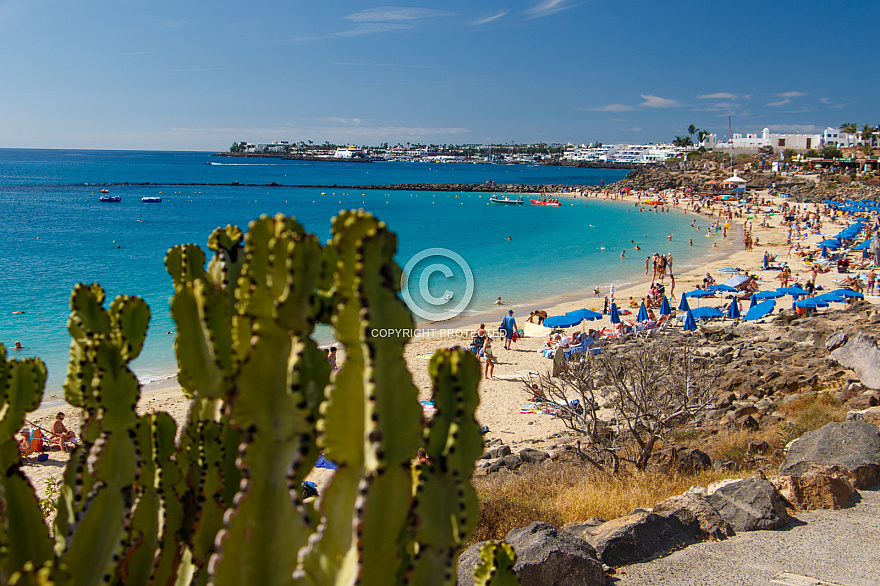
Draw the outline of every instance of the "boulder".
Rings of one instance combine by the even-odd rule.
[[[847,475],[842,471],[835,467],[817,465],[807,473],[801,476],[776,476],[769,479],[785,499],[797,510],[833,509],[837,510],[848,506],[855,491]]]
[[[773,484],[761,477],[752,477],[722,486],[706,497],[708,502],[733,529],[737,532],[777,528],[787,523],[789,519],[783,499]]]
[[[660,515],[667,513],[678,517],[682,524],[690,527],[695,523],[699,525],[702,534],[696,537],[701,538],[711,537],[720,540],[732,535],[733,530],[714,508],[710,505],[705,496],[696,492],[689,491],[683,494],[671,497],[653,507],[653,512]]]
[[[851,399],[848,404],[848,407],[853,410],[861,410],[880,405],[880,400],[878,400],[878,391],[872,391],[867,391]]]
[[[586,540],[595,548],[601,562],[612,567],[650,559],[695,542],[697,536],[704,534],[696,516],[688,518],[688,522],[683,522],[681,518],[671,513],[657,514],[642,511],[604,523],[598,527],[585,524],[570,526],[565,530]]]
[[[481,456],[481,459],[495,459],[510,455],[511,451],[510,447],[506,445],[503,445],[486,452]]]
[[[541,522],[533,522],[528,527],[511,530],[504,540],[512,546],[518,558],[513,569],[522,584],[541,586],[605,586],[606,580],[602,564],[597,560],[596,551],[589,543],[573,534]],[[458,573],[458,586],[470,586],[474,585],[473,572],[480,563],[480,549],[484,543],[478,543],[468,548],[459,558]]]
[[[825,346],[828,351],[833,351],[847,342],[847,336],[845,331],[841,330],[828,336],[825,343]]]
[[[831,352],[830,358],[837,361],[842,365],[855,371],[861,382],[871,389],[880,389],[880,351],[875,340],[862,332],[854,336],[849,336],[846,342]]]
[[[523,463],[528,463],[537,464],[549,459],[550,455],[546,452],[530,448],[526,448],[517,453]]]
[[[712,466],[712,460],[710,456],[699,449],[694,448],[692,449],[681,449],[676,451],[674,456],[677,463],[677,469],[684,471],[698,471],[710,469]]]
[[[842,423],[832,422],[819,429],[806,433],[789,445],[788,454],[779,471],[779,476],[801,476],[811,469],[813,463],[839,467],[848,474],[855,488],[867,488],[880,481],[880,429],[867,421],[849,420]]]
[[[876,407],[872,407],[867,409],[856,411],[851,411],[847,413],[847,420],[858,420],[867,422],[873,424],[879,428],[880,428],[880,406]]]

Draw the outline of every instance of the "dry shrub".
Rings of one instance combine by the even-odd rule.
[[[801,397],[781,407],[781,411],[786,414],[787,422],[780,426],[779,432],[784,443],[797,439],[804,433],[817,429],[833,421],[838,422],[845,421],[847,409],[842,403],[829,393],[818,393],[818,394]]]
[[[712,438],[711,445],[707,448],[715,457],[732,461],[735,465],[737,470],[749,470],[756,466],[756,454],[751,453],[749,449],[750,443],[766,442],[774,452],[781,447],[779,435],[775,428],[752,431],[742,429],[734,429],[723,431]]]
[[[491,539],[501,539],[513,528],[526,526],[534,521],[542,521],[561,528],[565,523],[584,521],[592,517],[611,519],[630,514],[633,509],[651,507],[668,497],[682,493],[694,485],[706,485],[716,480],[736,476],[733,472],[709,471],[691,474],[673,474],[655,471],[645,471],[611,477],[585,465],[561,463],[521,468],[518,474],[500,474],[476,478],[474,482],[480,501],[480,519],[470,543]]]

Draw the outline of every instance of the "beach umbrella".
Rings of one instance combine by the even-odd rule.
[[[765,291],[761,291],[753,295],[752,298],[758,299],[760,301],[767,299],[774,299],[782,297],[786,294],[782,293],[775,290],[767,290]]]
[[[678,308],[679,311],[690,311],[690,309],[689,305],[687,301],[687,296],[682,294]]]
[[[790,295],[794,297],[806,295],[809,293],[803,289],[799,287],[793,286],[788,286],[790,287],[778,288],[777,287],[776,291],[785,295]]]
[[[736,299],[731,299],[725,316],[732,319],[737,319],[741,317],[741,314],[739,309],[739,305]]]
[[[775,307],[775,301],[771,300],[767,300],[757,304],[749,309],[744,317],[745,320],[752,321],[764,317],[772,312]]]
[[[687,310],[683,322],[682,326],[685,331],[693,331],[697,329],[696,321],[691,310]]]
[[[851,297],[861,299],[865,298],[863,294],[849,289],[837,289],[829,293],[836,295],[840,297]]]
[[[707,289],[717,292],[735,292],[738,290],[733,286],[731,286],[725,283],[726,284],[718,284],[709,286]]]
[[[671,308],[667,298],[664,294],[661,304],[659,312],[661,316],[666,315],[671,315]]]
[[[837,249],[841,246],[839,240],[835,239],[828,239],[819,243],[817,246],[832,249]]]
[[[642,301],[639,311],[637,315],[637,321],[641,322],[650,320],[649,318],[645,304]]]
[[[758,300],[756,299],[755,295],[751,295],[753,296],[750,296],[750,301],[749,310],[754,307],[758,304]]]
[[[579,324],[583,321],[583,318],[578,318],[566,315],[559,316],[553,316],[549,317],[543,321],[543,326],[554,328],[567,328]]]
[[[698,289],[684,293],[684,297],[701,298],[710,297],[714,297],[714,292],[708,290]]]
[[[794,303],[795,307],[804,308],[812,308],[829,307],[829,302],[825,300],[817,298],[807,298]]]
[[[814,296],[810,299],[818,300],[830,303],[834,302],[841,303],[848,303],[848,297],[838,295],[833,292],[828,292],[823,294]]]
[[[582,320],[591,320],[589,321],[600,319],[602,318],[602,314],[598,312],[584,308],[572,311],[565,314],[567,316],[576,318],[578,317]]]
[[[854,247],[853,251],[854,250],[869,250],[873,241],[873,238],[871,238]]]
[[[723,268],[718,270],[717,272],[721,273],[730,274],[735,274],[740,272],[740,268],[729,267],[725,267]]]
[[[610,323],[615,324],[621,323],[621,320],[619,312],[615,303],[612,303],[610,313]]]
[[[718,318],[722,318],[724,315],[719,309],[711,307],[701,307],[690,311],[692,316],[696,320],[711,319]]]
[[[724,285],[735,288],[738,287],[744,283],[749,280],[748,275],[736,275],[725,281]]]

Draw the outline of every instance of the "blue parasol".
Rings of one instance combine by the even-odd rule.
[[[691,310],[687,310],[683,323],[683,329],[686,331],[693,331],[697,329],[696,321],[695,320],[693,314]]]
[[[689,304],[688,304],[686,295],[682,295],[681,298],[678,308],[679,311],[689,311],[690,309]]]
[[[664,294],[661,304],[659,312],[661,316],[666,315],[671,315],[671,308],[667,298]]]
[[[621,323],[621,320],[619,312],[615,303],[612,303],[610,313],[610,323],[615,324]]]
[[[712,291],[701,289],[697,289],[692,291],[684,293],[684,297],[702,298],[709,297],[714,297],[714,292]]]
[[[603,318],[601,313],[584,308],[572,311],[565,314],[567,316],[575,318],[579,318],[582,320],[590,320],[590,321],[599,319]]]
[[[772,300],[766,300],[756,305],[748,310],[744,318],[745,320],[752,321],[769,315],[775,307],[776,302]]]
[[[863,294],[849,289],[837,289],[829,292],[836,295],[840,297],[852,297],[861,299],[865,298]]]
[[[693,318],[697,320],[708,319],[721,318],[725,316],[719,309],[711,307],[701,307],[690,311]]]
[[[840,243],[838,239],[828,239],[818,243],[817,246],[832,249],[837,249],[840,247]]]
[[[639,311],[637,315],[637,321],[641,322],[648,321],[649,318],[645,304],[642,301]]]
[[[814,308],[829,307],[829,301],[814,297],[801,300],[794,303],[795,307],[804,308]]]
[[[758,304],[758,301],[754,294],[750,297],[750,301],[749,310],[750,310]]]
[[[741,317],[741,314],[739,309],[737,299],[731,299],[728,309],[725,316],[732,319],[737,319]]]
[[[778,287],[776,291],[785,295],[790,295],[794,297],[808,295],[808,292],[802,288],[793,286],[788,286],[790,287],[779,288]]]
[[[717,285],[712,285],[707,288],[709,290],[719,292],[735,292],[738,290],[733,286],[725,284],[715,284]]]
[[[578,318],[566,315],[562,315],[558,316],[553,316],[549,317],[543,321],[543,326],[554,328],[567,328],[578,324],[582,322],[584,318]]]
[[[782,293],[775,290],[767,290],[756,293],[751,297],[756,298],[760,301],[767,299],[774,299],[782,297],[786,294]]]

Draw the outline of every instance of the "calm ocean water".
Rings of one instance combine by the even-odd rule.
[[[510,306],[531,306],[548,297],[564,294],[585,296],[595,287],[632,281],[643,272],[645,256],[655,251],[674,253],[679,270],[712,254],[710,238],[694,238],[694,248],[686,240],[702,234],[689,227],[694,215],[641,213],[631,206],[598,200],[565,200],[562,208],[490,205],[486,194],[274,187],[224,187],[110,186],[110,194],[122,196],[122,203],[99,203],[99,183],[277,183],[283,185],[323,184],[328,185],[420,183],[513,183],[606,184],[624,177],[625,171],[527,166],[385,163],[321,163],[256,159],[220,159],[199,153],[0,149],[0,217],[6,237],[6,254],[0,257],[0,341],[10,348],[19,339],[27,350],[9,352],[12,357],[39,356],[49,367],[48,394],[60,392],[66,370],[69,342],[66,326],[70,290],[78,282],[103,284],[109,299],[121,294],[139,295],[149,303],[153,314],[145,350],[133,365],[143,383],[173,376],[176,366],[173,352],[174,328],[168,309],[172,286],[163,264],[166,250],[177,243],[194,242],[204,247],[212,229],[231,223],[243,227],[262,214],[288,213],[323,239],[329,237],[330,220],[340,209],[363,208],[384,220],[399,237],[398,263],[402,266],[425,248],[443,248],[460,255],[473,272],[473,295],[465,313],[489,312],[499,294]],[[465,294],[465,275],[457,265],[450,265],[451,278],[435,273],[424,282],[433,297],[442,298],[448,290],[452,297],[441,313],[456,305]],[[408,280],[411,287],[420,283],[420,274],[438,257],[431,257],[416,265]],[[162,195],[162,204],[141,203],[141,196]],[[326,329],[318,334],[320,342],[330,341]],[[631,239],[642,245],[642,252],[632,250]],[[628,258],[618,258],[624,248]]]

